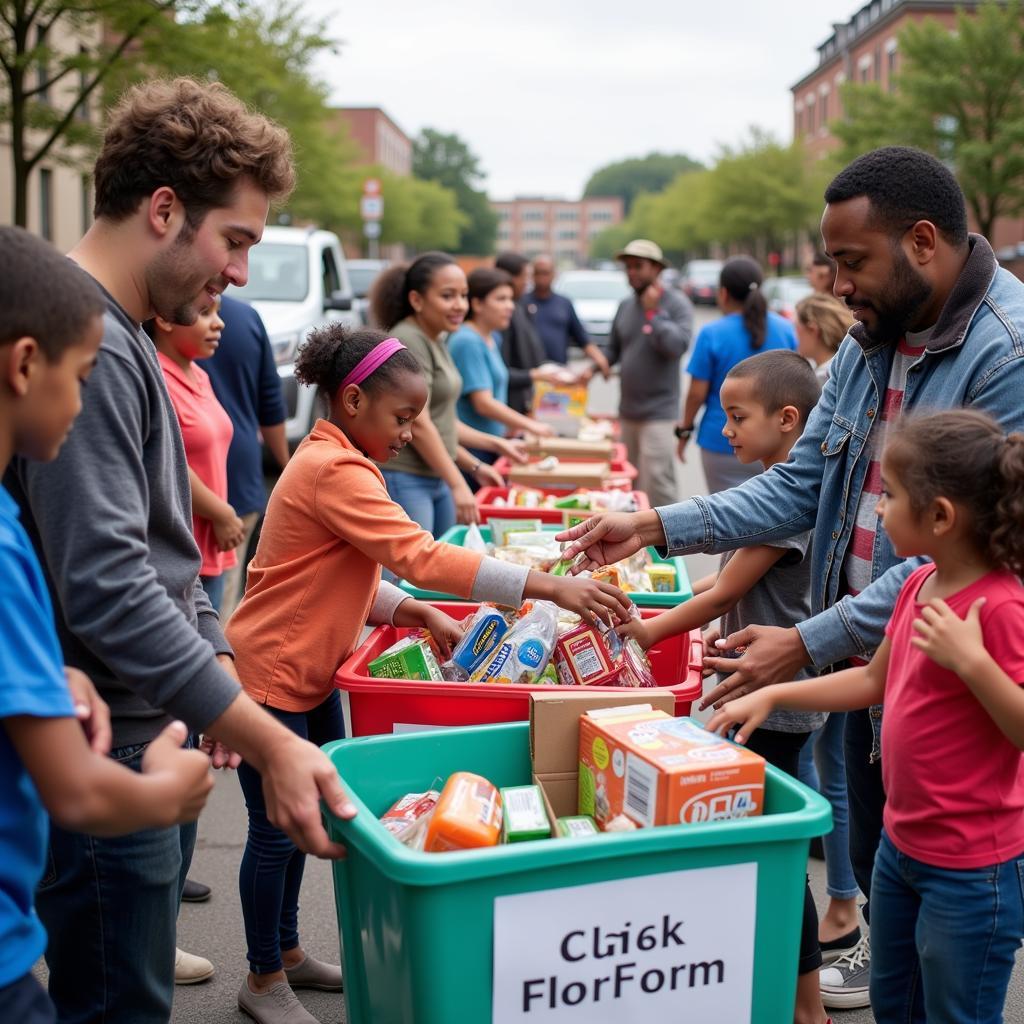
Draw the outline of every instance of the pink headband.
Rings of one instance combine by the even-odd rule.
[[[407,347],[396,338],[392,337],[383,341],[376,346],[365,356],[359,362],[344,379],[341,384],[342,389],[350,385],[359,385],[364,381],[397,352]]]

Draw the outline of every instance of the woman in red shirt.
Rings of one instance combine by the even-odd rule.
[[[216,351],[224,324],[219,318],[219,300],[201,310],[194,324],[187,326],[173,324],[159,317],[147,323],[146,328],[154,342],[167,387],[181,430],[189,471],[193,510],[193,533],[202,556],[200,579],[215,610],[219,610],[223,589],[223,572],[237,563],[234,548],[242,541],[244,524],[227,500],[227,455],[233,432],[232,422],[217,399],[207,374],[194,360],[209,358]]]

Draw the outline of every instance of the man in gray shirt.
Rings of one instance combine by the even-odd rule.
[[[623,300],[618,309],[611,328],[608,356],[611,365],[621,362],[620,415],[623,439],[631,462],[639,468],[638,489],[647,493],[653,508],[679,500],[675,461],[676,440],[674,430],[680,407],[681,358],[689,346],[693,329],[693,306],[680,291],[662,289],[657,279],[666,265],[659,245],[640,238],[629,243],[617,257],[623,264],[634,296]]]
[[[354,814],[328,758],[271,717],[241,691],[231,652],[199,580],[200,556],[191,532],[191,497],[183,444],[152,344],[139,325],[154,314],[187,325],[229,284],[245,285],[248,250],[262,235],[271,199],[285,196],[293,186],[294,169],[286,131],[250,112],[222,86],[180,80],[147,82],[130,91],[111,113],[95,171],[96,221],[70,256],[99,282],[107,297],[104,333],[95,368],[83,393],[83,410],[58,458],[49,464],[18,464],[6,478],[46,569],[66,663],[89,673],[112,712],[114,759],[137,767],[148,744],[173,716],[215,740],[213,765],[237,764],[239,754],[261,773],[270,818],[307,852],[338,857],[344,851],[328,841],[319,813],[321,796],[343,818]],[[49,987],[62,1023],[103,1020],[109,1024],[167,1024],[173,993],[176,912],[195,837],[195,824],[105,840],[51,828],[49,868],[38,891],[37,909],[49,932]]]

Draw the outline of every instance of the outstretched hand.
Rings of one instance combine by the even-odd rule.
[[[643,535],[641,513],[598,513],[577,526],[557,534],[555,539],[561,542],[570,541],[570,545],[561,553],[564,560],[576,559],[570,571],[574,575],[584,570],[591,570],[616,563],[640,550],[653,541]]]

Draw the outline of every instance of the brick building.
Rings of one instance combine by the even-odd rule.
[[[349,136],[362,152],[362,163],[378,165],[398,176],[410,176],[412,172],[412,141],[382,109],[375,107],[336,108],[335,115],[339,121],[346,125]]]
[[[792,86],[794,139],[801,139],[810,156],[818,158],[825,156],[839,145],[829,125],[844,116],[840,89],[844,82],[878,83],[884,90],[893,91],[899,67],[898,35],[908,22],[931,18],[954,29],[957,9],[970,10],[978,5],[970,0],[944,2],[940,0],[873,0],[858,9],[848,22],[836,24],[832,33],[818,48],[818,66]],[[1019,274],[1024,270],[1024,218],[1005,218],[997,221],[991,242],[1001,260]]]
[[[497,249],[519,252],[531,258],[541,254],[551,255],[559,266],[585,266],[588,260],[590,244],[596,234],[623,221],[624,207],[620,197],[595,197],[572,201],[532,197],[519,197],[509,201],[495,201],[490,204],[499,217]]]

